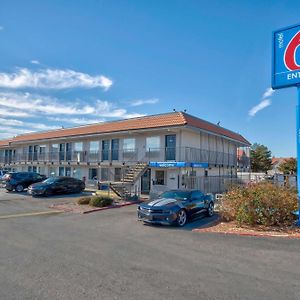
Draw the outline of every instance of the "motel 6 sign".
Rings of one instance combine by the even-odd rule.
[[[272,64],[273,68],[272,73],[272,88],[277,89],[287,87],[300,85],[300,25],[296,25],[278,30],[273,32],[273,60]]]
[[[297,225],[300,226],[300,24],[288,27],[273,32],[272,46],[273,50],[272,65],[272,88],[277,89],[289,87],[297,87],[298,95],[296,111],[296,133],[297,155],[297,179],[298,201],[298,218]]]

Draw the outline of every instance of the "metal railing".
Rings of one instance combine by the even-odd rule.
[[[206,162],[212,165],[236,166],[238,162],[237,154],[233,154],[189,147],[165,147],[163,148],[151,148],[147,149],[143,148],[139,148],[124,150],[112,150],[90,151],[64,151],[38,152],[18,153],[18,152],[7,155],[0,156],[0,164],[8,164],[22,162],[63,162],[84,163],[117,162],[128,163],[158,161],[174,161],[197,162]]]

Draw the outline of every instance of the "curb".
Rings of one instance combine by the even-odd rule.
[[[200,232],[209,233],[214,233],[228,235],[248,236],[257,237],[274,237],[283,238],[296,239],[300,239],[300,233],[292,234],[277,234],[267,233],[245,232],[227,231],[211,231],[206,228],[201,229],[199,228],[195,229],[194,229],[191,231],[202,233]]]

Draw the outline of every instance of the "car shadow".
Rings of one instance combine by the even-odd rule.
[[[199,216],[199,217],[192,220],[187,223],[184,227],[180,227],[173,225],[174,226],[156,224],[152,224],[144,223],[144,226],[147,226],[162,230],[176,230],[187,231],[191,231],[194,229],[200,228],[209,227],[211,223],[213,223],[220,219],[220,218],[219,214],[215,213],[212,217],[207,217],[204,213],[200,215]]]
[[[13,195],[25,196],[32,197],[36,199],[45,199],[45,200],[54,198],[58,199],[67,198],[77,198],[87,196],[91,196],[92,194],[92,192],[87,192],[85,191],[81,193],[76,193],[60,194],[56,194],[50,195],[46,197],[42,195],[37,195],[33,196],[27,193],[27,189],[25,189],[25,190],[21,192],[11,191],[4,191],[7,193]]]
[[[81,193],[76,193],[60,194],[56,194],[50,195],[46,197],[42,195],[40,196],[37,195],[32,197],[38,199],[46,199],[44,200],[51,199],[56,199],[73,198],[78,198],[87,196],[91,196],[92,194],[92,192],[83,192]],[[29,196],[31,196],[30,194]]]

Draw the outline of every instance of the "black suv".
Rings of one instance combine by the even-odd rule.
[[[30,185],[34,183],[40,182],[46,179],[46,175],[41,175],[37,173],[33,172],[9,172],[3,176],[3,179],[5,183],[5,187],[8,191],[12,191],[14,190],[18,192],[21,192]]]

